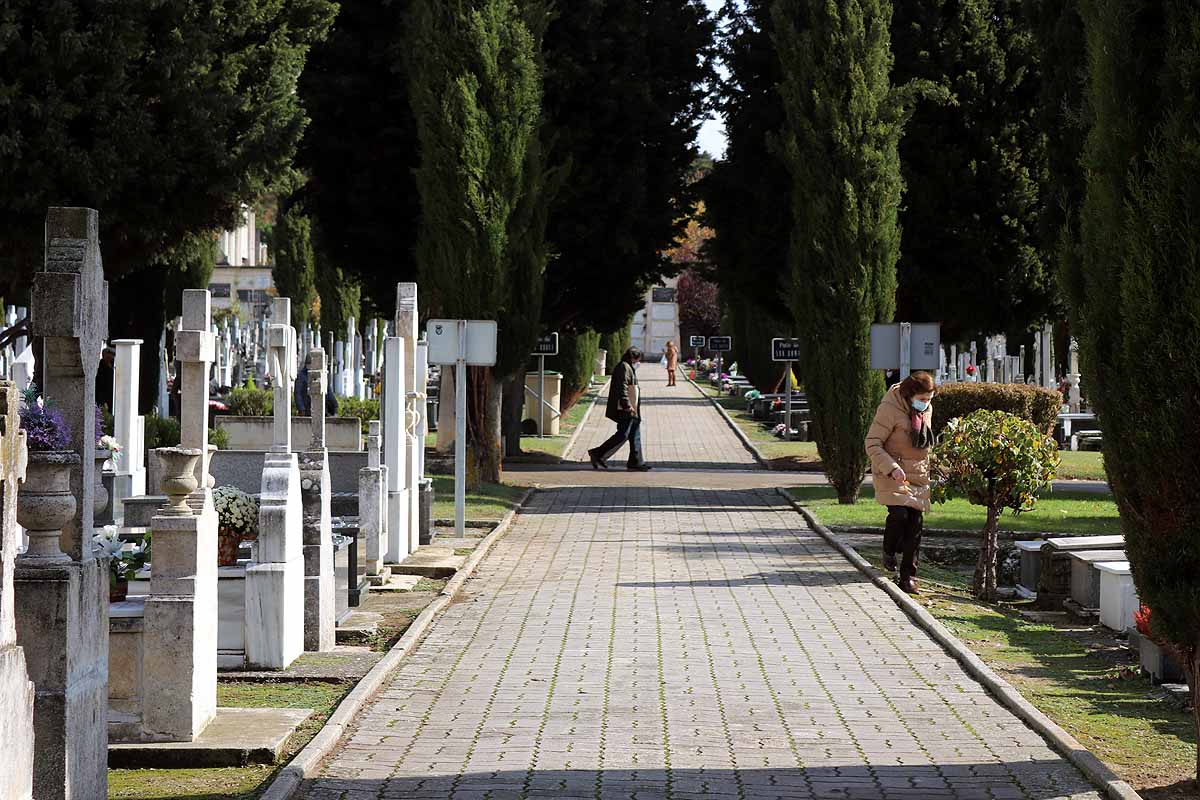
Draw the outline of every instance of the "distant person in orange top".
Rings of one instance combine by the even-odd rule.
[[[669,341],[666,345],[665,352],[666,367],[668,378],[668,387],[676,386],[676,373],[678,361],[679,350],[673,341]]]

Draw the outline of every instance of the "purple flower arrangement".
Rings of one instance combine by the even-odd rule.
[[[70,430],[62,416],[61,412],[45,403],[42,397],[37,394],[38,390],[36,385],[31,384],[24,394],[23,406],[20,412],[20,428],[26,432],[28,448],[32,451],[52,451],[70,449]]]

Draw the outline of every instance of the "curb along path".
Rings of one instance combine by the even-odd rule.
[[[452,604],[351,724],[342,746],[300,793],[311,800],[335,798],[685,798],[726,795],[731,798],[1099,798],[1079,770],[997,701],[881,591],[771,492],[635,486],[559,488],[537,493]],[[739,458],[749,457],[728,431]],[[707,401],[693,396],[723,425]]]

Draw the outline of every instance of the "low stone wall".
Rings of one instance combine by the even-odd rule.
[[[210,463],[210,471],[217,486],[227,485],[236,487],[248,493],[257,494],[261,491],[262,472],[266,450],[230,450],[215,451]],[[367,466],[367,452],[328,452],[332,493],[345,492],[358,493],[358,470]]]
[[[219,415],[214,418],[215,427],[226,431],[229,437],[229,448],[233,450],[269,450],[273,443],[273,429],[274,421],[272,417],[256,417]],[[363,447],[360,420],[355,417],[328,417],[326,421],[326,448],[331,451],[361,451]],[[311,421],[309,417],[292,417],[292,452],[302,452],[311,445]]]

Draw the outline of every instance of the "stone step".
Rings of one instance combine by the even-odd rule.
[[[445,578],[452,577],[465,562],[466,556],[455,555],[453,548],[434,545],[429,545],[421,547],[398,565],[389,565],[394,573],[400,573],[432,578]]]
[[[315,712],[310,709],[275,709],[219,708],[215,718],[194,742],[114,744],[108,747],[109,768],[183,768],[238,767],[254,764],[276,765],[288,739],[303,722]]]
[[[350,644],[361,644],[366,642],[376,635],[383,618],[379,613],[360,611],[351,611],[336,629],[336,640],[339,645]]]
[[[380,587],[386,585],[392,575],[391,567],[383,566],[378,575],[372,575],[368,574],[366,577],[370,586],[375,587]]]
[[[414,590],[416,586],[423,577],[415,574],[392,574],[389,569],[389,576],[386,582],[380,584],[372,587],[372,592],[409,592]]]

